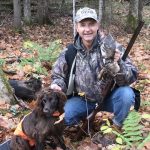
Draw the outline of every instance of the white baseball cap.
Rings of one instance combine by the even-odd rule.
[[[76,14],[75,19],[76,22],[80,22],[82,20],[87,18],[91,18],[95,20],[95,21],[99,21],[98,20],[97,14],[95,10],[87,7],[86,7],[79,9]]]

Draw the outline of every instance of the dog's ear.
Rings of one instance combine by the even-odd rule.
[[[64,92],[60,91],[55,91],[59,101],[58,107],[58,111],[61,113],[65,112],[64,111],[64,109],[63,109],[66,101],[67,99],[67,98]]]
[[[45,96],[46,90],[44,89],[38,93],[36,104],[36,107],[39,112],[42,112],[43,108],[42,102],[43,100],[44,94]]]

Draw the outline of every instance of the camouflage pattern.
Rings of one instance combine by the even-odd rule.
[[[75,87],[74,92],[84,92],[87,98],[91,100],[92,101],[98,101],[102,99],[103,93],[110,82],[110,81],[113,77],[116,83],[116,84],[120,86],[129,85],[134,82],[137,78],[137,71],[136,67],[132,64],[130,59],[128,57],[125,62],[121,60],[119,60],[118,64],[120,68],[120,71],[114,76],[107,74],[106,74],[102,80],[99,80],[98,76],[100,72],[104,66],[104,61],[102,57],[101,46],[104,42],[105,37],[100,35],[97,35],[97,36],[93,42],[93,45],[90,51],[86,51],[86,50],[83,45],[79,36],[75,39],[74,45],[77,49],[76,62],[75,83]],[[65,80],[67,73],[67,63],[65,59],[65,53],[67,49],[64,49],[55,63],[53,68],[52,75],[52,83],[50,84],[56,84],[60,86],[63,90],[65,93],[67,90]],[[122,55],[125,50],[120,44],[115,41],[114,40],[116,47],[121,51]]]

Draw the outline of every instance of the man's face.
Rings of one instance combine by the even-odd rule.
[[[99,26],[98,22],[93,19],[85,19],[81,21],[76,24],[76,29],[82,39],[83,43],[85,42],[86,44],[87,42],[91,43],[96,36],[97,35],[97,31],[99,27]]]

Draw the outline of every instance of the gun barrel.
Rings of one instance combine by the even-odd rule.
[[[132,37],[128,45],[124,54],[123,55],[122,60],[125,60],[127,57],[132,47],[135,42],[136,39],[142,28],[144,24],[144,22],[142,21],[140,21],[139,24],[135,30],[133,35],[132,36]]]

